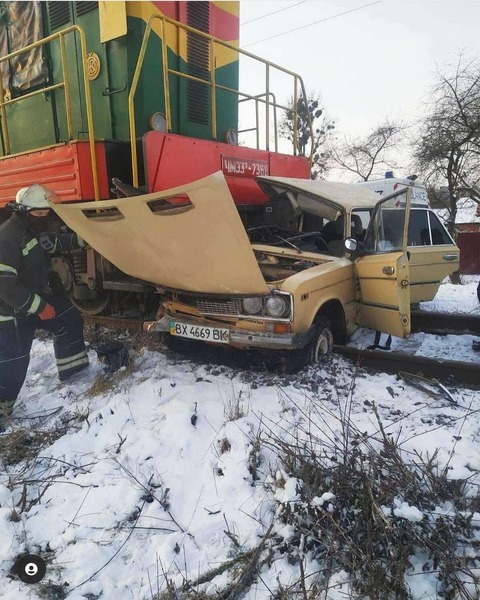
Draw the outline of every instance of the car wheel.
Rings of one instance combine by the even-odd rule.
[[[285,373],[295,373],[307,366],[316,364],[322,361],[325,356],[331,353],[333,346],[333,336],[329,321],[321,316],[316,322],[314,326],[315,330],[312,338],[308,344],[302,349],[286,352],[282,364],[282,371]]]

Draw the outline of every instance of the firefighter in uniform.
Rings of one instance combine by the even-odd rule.
[[[83,334],[83,320],[78,310],[62,295],[55,290],[49,255],[67,249],[79,248],[75,234],[53,234],[41,233],[50,210],[49,199],[56,195],[40,185],[35,184],[27,188],[23,188],[17,193],[15,202],[9,204],[14,213],[0,228],[0,426],[11,415],[14,404],[25,380],[30,356],[30,352],[36,329],[42,329],[54,334],[54,350],[59,377],[62,382],[89,365]]]

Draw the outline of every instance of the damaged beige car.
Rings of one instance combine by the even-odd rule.
[[[61,219],[109,261],[130,276],[154,284],[161,299],[157,320],[144,323],[144,329],[219,345],[282,351],[286,371],[295,371],[318,360],[331,351],[333,343],[345,343],[358,324],[404,338],[410,333],[410,303],[433,298],[442,279],[458,267],[459,250],[432,211],[424,207],[411,207],[410,190],[400,191],[379,202],[376,193],[354,185],[261,176],[257,181],[270,199],[265,206],[265,225],[246,232],[221,172],[169,191],[122,199],[102,201],[95,211],[91,203],[52,206]]]

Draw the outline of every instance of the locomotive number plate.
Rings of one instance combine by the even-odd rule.
[[[229,176],[252,177],[265,175],[269,175],[269,165],[268,161],[250,159],[246,159],[222,155],[222,170],[224,174]]]
[[[198,340],[215,342],[218,343],[229,343],[229,329],[202,326],[190,325],[174,321],[170,321],[170,334],[175,336]]]

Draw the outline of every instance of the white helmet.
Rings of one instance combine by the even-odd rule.
[[[34,184],[30,186],[22,188],[16,193],[16,203],[27,211],[39,209],[50,209],[49,198],[51,193],[39,184]]]

